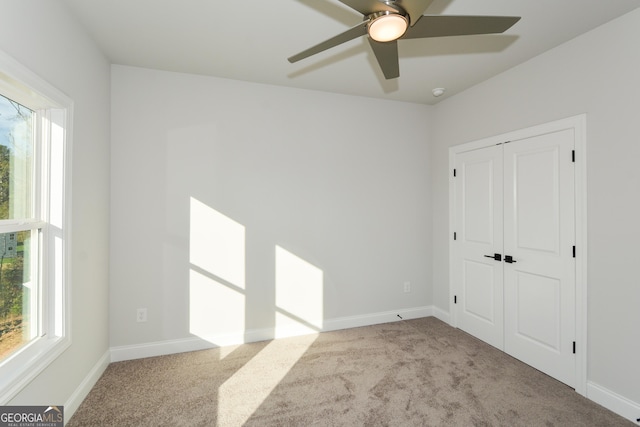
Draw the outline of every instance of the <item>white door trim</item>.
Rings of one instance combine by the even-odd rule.
[[[453,247],[452,243],[455,231],[455,183],[453,174],[456,154],[515,140],[523,139],[568,129],[573,129],[575,141],[575,212],[576,242],[576,288],[575,292],[576,300],[576,360],[575,391],[586,397],[587,385],[587,223],[586,160],[586,114],[579,115],[490,137],[455,146],[449,148],[449,254],[450,324],[458,328],[458,321],[454,303],[454,295],[460,294],[452,280],[453,274]]]

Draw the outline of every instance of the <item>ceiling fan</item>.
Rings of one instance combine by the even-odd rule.
[[[386,79],[399,78],[399,68],[397,40],[448,36],[502,33],[515,24],[521,17],[497,16],[460,16],[422,15],[434,0],[339,0],[339,1],[364,15],[363,22],[340,34],[288,58],[289,62],[293,63],[361,36],[368,34],[368,40]]]

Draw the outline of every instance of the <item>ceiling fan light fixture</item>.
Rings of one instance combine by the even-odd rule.
[[[380,42],[387,42],[396,40],[403,36],[408,27],[409,23],[406,17],[398,13],[385,11],[371,17],[368,26],[368,35],[374,40]]]

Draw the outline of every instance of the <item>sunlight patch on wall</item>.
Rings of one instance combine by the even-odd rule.
[[[276,338],[288,336],[299,335],[320,331],[323,326],[323,271],[303,259],[276,245],[275,259],[276,263],[276,293],[275,334]]]
[[[245,289],[245,227],[237,222],[192,197],[190,203],[190,263],[240,288]]]
[[[244,342],[245,324],[245,227],[203,203],[192,197],[190,201],[190,233],[189,252],[191,267],[189,275],[189,332],[219,346],[236,344]]]
[[[189,318],[190,332],[219,346],[237,344],[238,340],[244,334],[245,322],[245,298],[244,294],[192,269],[190,273]]]

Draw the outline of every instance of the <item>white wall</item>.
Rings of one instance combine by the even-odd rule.
[[[221,335],[242,323],[244,331],[274,327],[276,314],[276,244],[311,264],[310,271],[322,273],[322,321],[428,307],[433,303],[448,311],[448,146],[586,112],[588,146],[589,320],[589,380],[634,402],[640,402],[640,369],[637,365],[640,288],[634,267],[640,254],[635,242],[640,238],[638,189],[640,185],[640,124],[638,120],[640,11],[635,11],[446,101],[434,109],[424,106],[311,92],[116,66],[112,68],[112,147],[109,153],[109,65],[60,3],[1,1],[0,48],[75,100],[72,258],[73,346],[9,403],[14,404],[67,403],[108,349],[107,300],[111,300],[111,345],[120,346],[191,337],[190,288],[195,277],[205,277],[205,282],[230,290],[242,304],[242,319],[233,311],[219,329],[209,329]],[[242,225],[245,234],[244,263],[246,276],[244,290],[192,263],[194,230],[191,197]],[[108,294],[109,213],[112,217],[112,288]],[[149,322],[135,323],[135,308],[148,307]],[[112,205],[109,209],[110,153],[112,157]],[[412,281],[412,293],[402,293],[403,281]]]
[[[431,304],[429,159],[428,134],[431,107],[284,88],[207,77],[112,66],[112,148],[111,345],[116,347],[202,336],[217,344],[232,342],[241,334],[246,339],[267,339],[280,315],[294,314],[301,323],[319,329],[348,324],[352,316],[363,316],[363,322],[396,318],[394,313],[423,309]],[[304,276],[292,284],[276,273],[276,245],[296,257]],[[276,287],[303,290],[297,301],[285,307],[277,302]],[[207,235],[220,215],[225,215],[222,228],[231,231],[231,236]],[[148,308],[148,322],[136,323],[136,308]],[[411,293],[403,293],[403,282],[411,281]],[[194,216],[197,209],[205,211],[205,219]]]
[[[73,166],[72,189],[73,195],[71,253],[72,270],[70,276],[72,287],[72,346],[14,398],[9,404],[20,405],[42,405],[80,403],[74,399],[82,382],[108,351],[108,277],[109,197],[109,64],[62,4],[54,1],[38,2],[4,1],[0,1],[0,49],[63,92],[74,101],[73,134]]]
[[[588,264],[588,381],[634,402],[640,403],[640,367],[638,360],[640,345],[638,330],[640,323],[640,283],[636,269],[640,258],[640,250],[637,243],[640,238],[640,199],[637,194],[640,187],[640,110],[637,103],[640,98],[640,56],[638,48],[640,37],[640,9],[628,14],[441,103],[436,107],[432,157],[433,201],[433,229],[434,303],[445,311],[449,309],[448,245],[448,147],[455,145],[583,113],[587,113]]]

